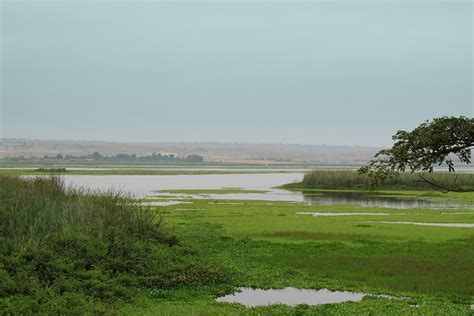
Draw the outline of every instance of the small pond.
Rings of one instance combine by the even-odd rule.
[[[147,202],[143,202],[139,203],[139,205],[146,206],[169,206],[181,204],[192,204],[192,202],[180,201],[151,201]]]
[[[399,215],[405,215],[408,213],[378,213],[358,212],[344,213],[330,212],[326,213],[322,212],[297,212],[294,214],[303,215],[310,215],[316,217],[323,217],[344,216],[358,216],[362,215],[367,216],[380,216]]]
[[[343,291],[331,291],[327,289],[314,290],[310,289],[300,289],[289,287],[282,289],[263,289],[241,288],[241,291],[232,294],[217,298],[216,301],[219,302],[236,303],[244,305],[248,307],[265,306],[276,304],[283,304],[291,306],[295,306],[300,304],[313,305],[330,304],[348,302],[357,302],[362,300],[367,294],[363,293],[358,293]]]

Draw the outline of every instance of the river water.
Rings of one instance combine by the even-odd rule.
[[[162,190],[193,190],[233,188],[239,188],[249,190],[266,190],[266,193],[211,194],[190,195],[182,194],[168,194],[170,198],[184,198],[226,200],[256,200],[297,202],[314,205],[352,204],[367,207],[379,207],[405,209],[416,208],[463,208],[472,209],[474,206],[461,205],[454,203],[429,201],[416,198],[407,198],[380,196],[364,193],[328,193],[313,195],[306,195],[299,192],[294,192],[274,188],[284,184],[298,182],[303,179],[304,173],[276,173],[274,174],[220,174],[198,175],[161,175],[157,176],[149,175],[66,175],[62,176],[67,185],[85,187],[94,190],[120,190],[142,198],[146,197],[151,198],[158,196],[163,197],[167,195],[156,191]]]

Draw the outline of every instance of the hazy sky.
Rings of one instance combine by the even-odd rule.
[[[411,129],[425,119],[443,115],[474,115],[473,90],[473,1],[350,1],[336,0],[303,2],[287,1],[51,1],[1,1],[1,136],[53,139],[136,141],[224,141],[317,144],[386,145],[391,144],[391,135],[398,129]]]

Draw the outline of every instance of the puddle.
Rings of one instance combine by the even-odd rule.
[[[440,214],[445,215],[474,215],[474,213],[472,212],[443,212]]]
[[[192,202],[178,201],[152,201],[148,202],[144,202],[138,204],[140,205],[147,206],[168,206],[182,204],[193,204]]]
[[[311,215],[315,217],[324,216],[356,216],[360,215],[377,216],[398,215],[406,215],[406,213],[373,213],[361,212],[357,213],[353,212],[349,213],[334,213],[314,212],[296,212],[296,214],[301,215]]]
[[[327,289],[316,290],[306,289],[300,289],[288,287],[283,289],[271,289],[265,290],[261,289],[241,288],[241,292],[237,292],[232,294],[217,298],[216,301],[218,302],[239,303],[248,307],[265,306],[276,304],[283,304],[291,306],[295,306],[301,304],[314,305],[340,303],[352,301],[353,302],[361,301],[366,294],[343,291],[331,291]]]
[[[378,223],[391,224],[401,224],[412,225],[427,226],[448,227],[457,227],[468,228],[472,228],[474,227],[474,223],[437,223],[417,222],[411,222],[381,221],[363,221],[366,222]]]
[[[241,203],[225,202],[208,202],[208,204],[217,205],[242,205],[245,203]]]

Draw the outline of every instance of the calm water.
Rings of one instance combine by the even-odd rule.
[[[248,307],[265,306],[276,304],[283,304],[291,306],[295,306],[300,304],[315,305],[337,303],[347,302],[351,301],[356,302],[361,301],[366,294],[362,293],[357,293],[342,291],[331,291],[326,289],[316,290],[291,288],[277,289],[271,289],[265,290],[261,289],[241,288],[241,292],[236,293],[217,298],[216,301],[220,302],[237,303],[244,305]]]
[[[444,227],[448,227],[469,228],[474,228],[474,222],[473,224],[469,223],[438,223],[418,222],[408,222],[388,221],[376,221],[376,223],[393,224],[412,225],[425,226]],[[371,221],[363,221],[366,222],[373,222]]]
[[[316,217],[324,217],[345,216],[361,216],[359,215],[368,216],[380,216],[399,215],[405,215],[408,213],[376,213],[360,212],[340,213],[332,212],[328,213],[318,212],[296,212],[296,214],[301,215],[310,215]]]
[[[304,195],[304,202],[314,205],[354,204],[366,207],[378,207],[402,209],[423,208],[435,209],[450,208],[460,208],[473,209],[474,206],[465,205],[461,205],[454,203],[442,201],[431,201],[415,198],[404,198],[393,196],[394,197],[380,196],[370,194],[354,192],[331,192],[322,196]]]
[[[208,189],[239,188],[253,190],[269,190],[273,187],[289,183],[301,181],[304,175],[303,173],[278,173],[274,174],[226,174],[194,175],[160,175],[158,176],[146,175],[66,175],[62,176],[66,183],[78,186],[82,186],[101,190],[114,188],[123,190],[142,197],[156,194],[155,190]],[[289,191],[277,190],[287,192]]]
[[[257,200],[298,202],[316,205],[351,204],[366,207],[379,207],[405,209],[414,208],[460,208],[473,209],[474,205],[469,206],[446,202],[435,202],[423,200],[369,195],[362,193],[329,193],[322,195],[305,195],[299,192],[294,192],[272,188],[285,184],[301,181],[304,175],[303,173],[279,173],[275,174],[230,174],[208,175],[168,175],[164,176],[140,175],[66,175],[62,176],[66,183],[73,186],[81,186],[97,190],[104,190],[113,189],[126,191],[138,197],[165,196],[155,190],[207,189],[238,188],[252,190],[266,190],[266,193],[224,194],[211,194],[189,195],[167,194],[171,199],[182,198],[209,199],[218,200]]]

